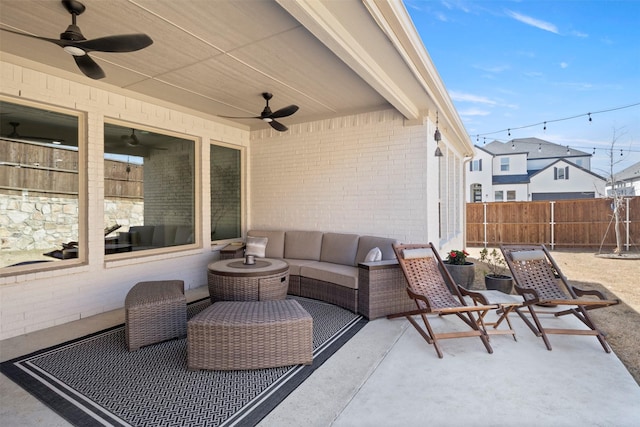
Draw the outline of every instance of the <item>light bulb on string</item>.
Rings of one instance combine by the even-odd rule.
[[[508,129],[508,136],[511,136],[510,129]]]
[[[538,147],[538,153],[541,153],[541,142]]]
[[[511,147],[513,151],[514,149],[515,151],[516,146],[515,148],[515,144],[513,140],[512,143]]]
[[[596,150],[594,146],[592,155],[595,155],[596,154]]]
[[[566,155],[570,155],[570,149],[568,145],[567,148]]]
[[[591,122],[592,122],[591,113],[588,113],[588,121]]]
[[[546,120],[544,123],[543,131],[546,133],[547,128],[546,125]]]
[[[623,155],[623,151],[621,148],[620,153],[621,158]]]

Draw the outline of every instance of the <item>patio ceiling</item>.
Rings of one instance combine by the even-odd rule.
[[[54,44],[5,32],[0,33],[0,51],[3,60],[110,90],[122,90],[166,101],[209,116],[257,116],[265,105],[260,93],[267,91],[275,94],[270,103],[273,111],[293,103],[301,108],[296,114],[281,120],[286,125],[393,107],[409,120],[419,120],[438,109],[446,114],[440,116],[441,130],[450,127],[452,133],[464,141],[464,129],[401,3],[378,0],[320,2],[315,0],[193,1],[160,0],[83,0],[87,10],[76,20],[87,39],[119,34],[146,33],[155,41],[150,47],[133,53],[90,53],[107,74],[103,80],[91,80],[79,71],[71,57]],[[0,0],[0,25],[4,28],[57,39],[71,21],[71,17],[58,0]],[[237,125],[253,130],[269,127],[265,122],[253,119],[233,120]]]

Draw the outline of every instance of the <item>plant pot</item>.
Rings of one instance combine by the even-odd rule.
[[[475,277],[475,264],[471,262],[467,262],[463,265],[451,264],[444,264],[446,268],[449,272],[454,280],[455,283],[465,288],[466,289],[470,289],[473,284]]]
[[[512,292],[513,286],[513,280],[511,276],[501,275],[485,275],[485,283],[486,289],[491,290],[497,290],[504,293],[509,294]]]

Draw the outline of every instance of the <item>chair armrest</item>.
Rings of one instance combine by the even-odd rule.
[[[406,288],[408,294],[411,299],[415,300],[419,300],[423,302],[426,306],[426,310],[430,313],[431,309],[428,299],[421,295],[415,293],[408,287]]]
[[[579,297],[586,296],[594,296],[600,299],[601,300],[607,300],[607,299],[603,294],[603,293],[597,290],[586,290],[578,288],[574,286],[571,286],[571,288],[575,294],[575,295]]]
[[[524,297],[524,305],[537,304],[540,300],[539,295],[535,290],[531,289],[522,288],[515,284],[514,287],[517,293]]]

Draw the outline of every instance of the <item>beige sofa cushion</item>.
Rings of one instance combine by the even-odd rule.
[[[284,258],[301,259],[316,260],[317,262],[320,258],[322,243],[322,239],[323,233],[319,231],[285,231],[285,237]]]
[[[265,252],[265,257],[270,258],[276,258],[280,259],[284,258],[284,253],[285,231],[254,230],[250,230],[247,234],[248,236],[259,237],[267,237],[268,240]]]
[[[368,252],[377,246],[382,252],[382,260],[391,260],[396,259],[395,253],[393,250],[392,244],[400,242],[396,239],[372,236],[360,236],[358,244],[358,248],[356,256],[356,265],[364,261]]]
[[[355,260],[358,244],[359,235],[353,234],[329,233],[323,233],[320,261],[346,265],[355,266]]]
[[[300,275],[307,278],[325,281],[353,289],[358,289],[358,268],[353,266],[348,266],[340,264],[328,263],[323,262],[310,265],[305,265],[301,267]]]
[[[299,276],[301,275],[301,268],[304,266],[308,266],[320,263],[317,261],[311,260],[289,259],[284,259],[284,261],[288,263],[290,268],[289,273],[290,275]]]

